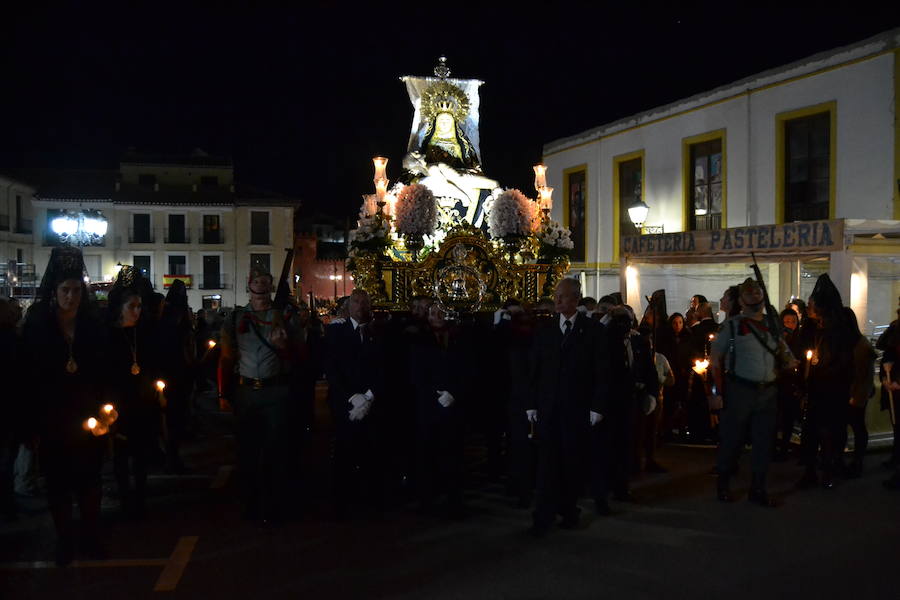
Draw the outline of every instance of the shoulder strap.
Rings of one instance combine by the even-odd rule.
[[[733,374],[735,370],[736,359],[735,334],[735,329],[734,318],[729,319],[730,330],[729,351],[729,366],[728,371]]]

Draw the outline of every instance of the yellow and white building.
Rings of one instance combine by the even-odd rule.
[[[864,333],[871,335],[896,317],[900,277],[900,28],[851,45],[829,51],[544,145],[548,184],[557,190],[552,216],[572,229],[577,248],[571,270],[585,282],[585,293],[596,297],[620,289],[640,314],[653,290],[666,289],[669,312],[684,312],[693,293],[717,301],[726,287],[749,277],[749,245],[676,253],[663,235],[680,232],[701,237],[747,227],[765,229],[755,246],[774,305],[783,307],[792,295],[807,298],[818,274],[828,271],[857,316]],[[771,248],[770,235],[783,240],[783,225],[807,221],[828,222],[841,237],[832,244]],[[627,209],[641,201],[650,208],[639,233],[632,222]],[[643,233],[643,245],[625,242],[625,237]]]

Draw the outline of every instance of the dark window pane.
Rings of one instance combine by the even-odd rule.
[[[151,256],[147,255],[135,255],[133,258],[134,264],[133,266],[141,272],[144,277],[151,279]]]
[[[186,264],[186,256],[170,255],[168,261],[168,267],[167,274],[174,275],[187,275]]]
[[[269,236],[269,215],[267,212],[255,211],[251,211],[251,244],[260,245],[266,245],[270,243]]]
[[[642,185],[641,176],[642,158],[638,158],[619,163],[619,178],[620,236],[635,235],[640,233],[631,221],[628,209],[641,199],[641,191]]]
[[[270,264],[270,254],[250,254],[251,258],[250,263],[251,269],[256,268],[260,268],[266,272],[271,273]]]
[[[133,214],[133,229],[131,242],[136,243],[152,243],[151,232],[151,220],[149,214]]]
[[[168,237],[167,242],[172,243],[187,243],[187,238],[185,226],[185,215],[168,215]]]
[[[830,113],[826,112],[785,122],[786,147],[785,166],[785,221],[828,219],[830,179]]]

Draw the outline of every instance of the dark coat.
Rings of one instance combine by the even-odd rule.
[[[530,381],[531,393],[529,408],[538,410],[538,429],[543,432],[555,423],[569,431],[581,431],[589,426],[589,411],[602,412],[607,402],[608,359],[606,351],[605,332],[602,326],[579,313],[566,341],[559,327],[559,314],[539,325],[536,331],[530,358]]]
[[[344,322],[331,324],[326,327],[325,342],[326,350],[325,371],[328,382],[328,400],[332,415],[338,425],[349,421],[350,397],[355,394],[363,394],[370,389],[375,397],[372,409],[366,420],[371,419],[388,399],[383,396],[383,385],[381,363],[383,357],[378,340],[372,335],[371,326],[366,326],[365,343],[361,339],[359,333],[354,330],[352,321],[348,320]]]
[[[478,384],[478,378],[472,376],[475,367],[474,354],[475,349],[467,332],[453,330],[448,332],[448,341],[446,349],[440,344],[435,334],[430,331],[416,337],[415,343],[411,346],[410,361],[410,379],[414,390],[417,420],[420,425],[445,421],[461,422],[465,404],[471,400],[474,386]],[[455,401],[450,407],[445,408],[438,403],[436,390],[447,391],[452,395]]]
[[[607,401],[601,413],[605,415],[623,415],[639,408],[637,401],[642,400],[645,395],[658,396],[659,391],[658,375],[653,360],[653,354],[649,342],[644,338],[632,332],[629,336],[632,352],[632,361],[630,367],[625,364],[626,356],[625,341],[608,335],[608,361],[610,366]]]

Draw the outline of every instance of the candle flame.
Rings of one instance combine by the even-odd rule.
[[[216,346],[216,342],[213,340],[209,340],[208,343],[208,345],[210,349],[215,347]]]
[[[703,375],[706,371],[709,364],[709,359],[702,359],[704,360],[697,359],[694,363],[692,370],[698,374]]]
[[[114,410],[114,406],[111,404],[105,404],[102,408],[102,409],[105,413],[109,414]]]
[[[165,382],[161,380],[157,380],[155,384],[158,391],[162,392],[166,387],[166,383]]]
[[[87,424],[88,428],[92,430],[96,428],[98,424],[98,422],[96,418],[92,417],[87,420]]]
[[[813,355],[813,351],[812,350],[808,350],[806,353],[806,356],[807,360],[811,360]]]

